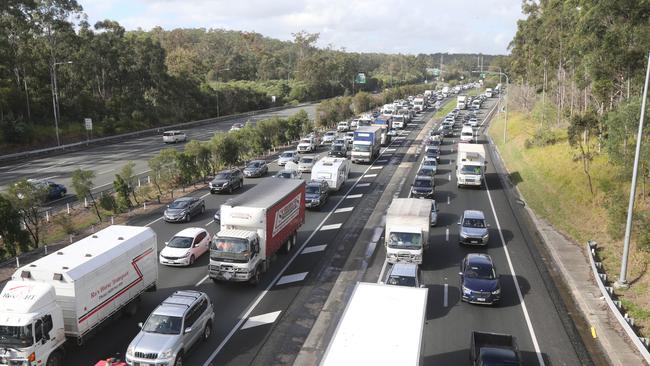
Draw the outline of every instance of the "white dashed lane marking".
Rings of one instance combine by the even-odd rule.
[[[360,198],[364,195],[362,194],[351,194],[353,195],[349,195],[345,198],[347,199],[351,199]]]
[[[340,208],[335,210],[334,213],[343,213],[352,211],[355,208],[353,207],[343,207],[345,208]]]
[[[371,183],[360,183],[355,187],[366,187],[370,186]]]
[[[270,324],[274,323],[280,314],[282,312],[280,311],[273,312],[264,314],[256,316],[250,317],[246,322],[241,328],[242,330],[263,325]]]
[[[315,245],[317,246],[313,246],[307,247],[303,250],[301,254],[307,254],[317,252],[324,251],[327,245]]]
[[[377,177],[377,174],[367,174],[362,177],[366,178],[372,178]]]
[[[339,229],[342,225],[341,223],[336,223],[338,224],[323,225],[320,229],[320,231],[331,230]]]
[[[277,281],[276,286],[291,283],[300,281],[304,280],[308,273],[309,272],[303,272],[301,273],[294,274],[288,275],[286,275],[280,278],[278,282]]]

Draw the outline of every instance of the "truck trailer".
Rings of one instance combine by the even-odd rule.
[[[220,230],[213,238],[210,245],[210,262],[208,268],[208,276],[214,281],[250,282],[257,285],[262,273],[266,271],[273,256],[279,249],[288,254],[297,241],[297,232],[305,219],[305,181],[298,179],[268,179],[259,184],[245,194],[234,198],[221,205]]]
[[[382,127],[376,126],[363,126],[354,131],[353,144],[351,159],[354,163],[362,162],[369,163],[378,157],[381,143],[381,139]]]
[[[350,164],[348,160],[344,158],[325,157],[320,159],[312,166],[311,177],[314,180],[324,180],[328,183],[330,190],[338,191],[348,178],[350,168]]]
[[[401,262],[409,262],[422,264],[423,252],[429,245],[428,239],[432,206],[432,201],[428,199],[408,198],[395,198],[391,203],[387,211],[386,217],[385,236],[386,254],[388,262],[392,263]]]
[[[423,364],[422,349],[423,330],[426,319],[427,288],[408,287],[359,282],[356,285],[320,364],[322,366],[359,365],[388,366],[407,366]],[[391,318],[389,314],[395,314],[395,319]]]
[[[0,296],[0,327],[4,333],[0,339],[0,348],[4,349],[4,354],[0,356],[0,364],[15,365],[35,365],[62,366],[66,339],[73,339],[79,346],[95,329],[121,310],[132,316],[137,312],[137,298],[146,290],[155,290],[158,278],[156,234],[151,228],[119,225],[112,225],[68,246],[18,269],[4,287]]]
[[[465,186],[482,186],[484,180],[487,161],[486,160],[486,152],[483,144],[458,144],[458,151],[456,171],[457,185],[458,187]]]

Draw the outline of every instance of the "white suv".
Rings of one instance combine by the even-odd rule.
[[[174,130],[172,131],[167,131],[163,133],[163,142],[166,143],[176,143],[181,141],[183,142],[187,141],[187,136],[184,131]]]
[[[186,354],[192,345],[199,340],[207,341],[212,333],[214,314],[213,307],[209,298],[205,293],[191,290],[184,290],[175,292],[165,300],[152,312],[144,323],[139,323],[141,330],[132,341],[126,350],[126,361],[129,366],[156,365],[182,366]]]

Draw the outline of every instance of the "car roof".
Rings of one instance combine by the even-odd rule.
[[[493,265],[493,263],[492,259],[488,254],[482,253],[468,253],[466,257],[469,264],[484,264]]]
[[[249,162],[249,164],[258,163],[266,163],[266,161],[264,160],[253,160]]]
[[[484,213],[482,211],[478,210],[465,210],[463,216],[464,218],[477,219],[485,219]]]
[[[203,293],[198,291],[186,290],[177,291],[163,301],[153,312],[156,314],[174,316],[183,316],[190,306],[203,296]]]
[[[202,228],[194,227],[189,227],[191,228],[186,228],[175,234],[174,236],[185,237],[194,237],[200,233],[201,232],[206,232],[206,230]]]
[[[431,181],[433,180],[432,177],[426,176],[417,176],[416,175],[415,180],[424,180]]]
[[[186,197],[182,197],[178,198],[173,202],[180,201],[190,201],[196,198],[199,198],[197,197],[193,197],[190,196]]]
[[[390,275],[399,276],[412,277],[416,277],[417,268],[417,264],[413,263],[395,263],[392,268]]]

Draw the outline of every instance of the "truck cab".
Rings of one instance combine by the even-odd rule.
[[[264,257],[261,252],[260,241],[259,235],[254,231],[229,229],[219,231],[213,238],[210,245],[210,260],[209,271],[213,279],[231,281],[248,281],[259,275],[259,270],[260,263],[264,261]]]

